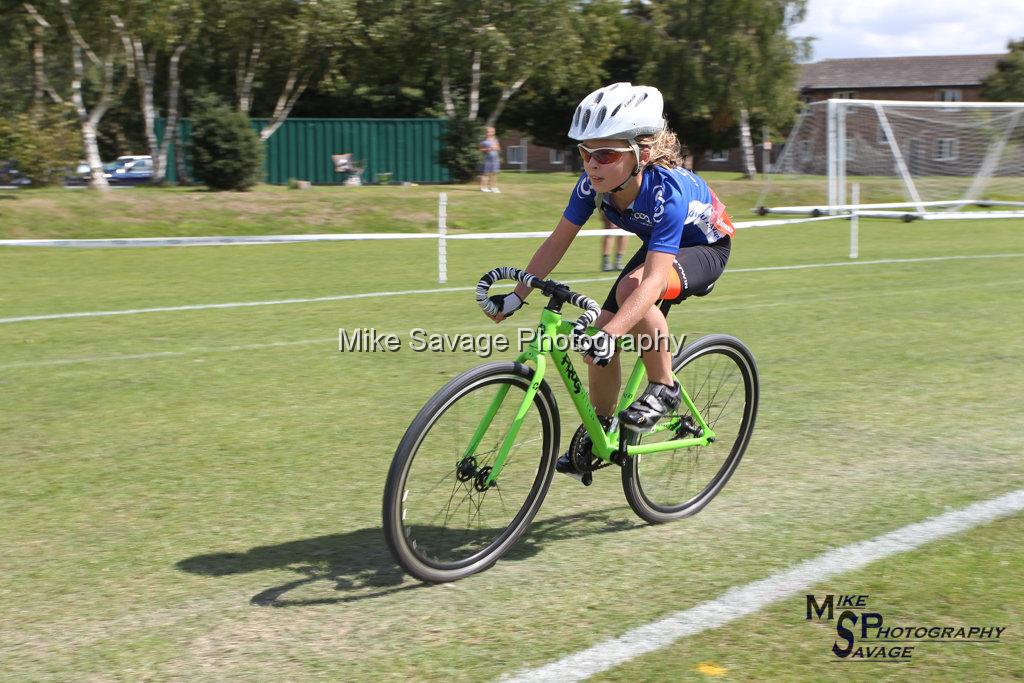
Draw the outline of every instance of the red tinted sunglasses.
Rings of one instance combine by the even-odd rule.
[[[629,147],[614,148],[608,147],[593,149],[579,143],[578,148],[585,163],[589,163],[592,157],[599,165],[611,164],[618,162],[621,158],[623,153],[634,151]]]

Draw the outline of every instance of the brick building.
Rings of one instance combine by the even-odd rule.
[[[575,149],[555,149],[541,146],[531,143],[527,134],[514,130],[509,130],[498,138],[502,148],[501,159],[501,171],[516,171],[520,170],[549,172],[556,171],[572,171],[581,167],[573,155],[578,156]]]
[[[981,101],[981,81],[995,69],[998,61],[1005,58],[1005,54],[839,59],[826,60],[802,66],[799,84],[801,99],[805,102],[826,100],[831,98],[927,101]]]
[[[994,70],[999,60],[1005,58],[1005,54],[930,56],[834,59],[802,65],[798,86],[801,100],[806,103],[827,100],[831,98],[924,101],[980,101],[982,80]],[[713,151],[706,155],[700,169],[742,172],[741,150],[737,148],[728,150]],[[762,170],[761,149],[756,145],[755,155],[758,172]],[[774,145],[772,163],[781,149],[781,145]],[[755,144],[760,142],[758,132],[754,131]]]

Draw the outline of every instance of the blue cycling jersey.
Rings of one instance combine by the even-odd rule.
[[[703,180],[686,169],[668,169],[657,165],[648,167],[643,171],[640,192],[631,204],[621,213],[612,203],[609,196],[604,199],[604,215],[616,226],[639,236],[649,251],[677,253],[680,248],[713,243],[732,233],[732,227],[721,203]],[[563,216],[575,225],[584,225],[596,208],[596,193],[590,183],[588,175],[584,173],[577,182]]]

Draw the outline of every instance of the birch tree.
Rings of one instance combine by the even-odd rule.
[[[440,77],[440,93],[444,111],[448,117],[456,115],[455,94],[461,95],[467,103],[469,120],[480,121],[482,106],[490,110],[483,122],[491,127],[499,120],[509,100],[519,92],[530,79],[540,77],[552,85],[564,81],[576,61],[585,58],[578,19],[581,9],[586,3],[573,0],[522,0],[515,2],[492,0],[473,2],[466,0],[453,0],[443,3],[426,4],[422,8],[422,25],[430,27],[429,36],[433,65]]]
[[[37,26],[46,31],[61,25],[61,34],[70,50],[71,74],[69,97],[78,118],[86,160],[91,170],[92,187],[102,190],[108,189],[98,147],[97,130],[100,122],[110,109],[120,102],[133,76],[133,63],[130,44],[117,31],[113,17],[119,10],[119,3],[108,0],[45,0],[42,2],[27,2],[23,4]]]
[[[238,110],[248,115],[267,111],[270,120],[260,133],[263,141],[272,136],[289,116],[297,101],[308,88],[337,77],[345,62],[345,57],[358,33],[359,19],[353,0],[205,0],[203,4],[205,17],[202,34],[204,70],[212,75],[207,84],[209,90],[224,94],[231,91]]]
[[[161,2],[131,6],[127,21],[115,14],[112,19],[121,37],[130,48],[129,55],[133,65],[146,144],[153,161],[153,183],[162,183],[166,177],[169,148],[176,141],[179,112],[179,99],[180,87],[179,66],[183,54],[196,35],[202,16],[196,0],[165,0]],[[155,102],[155,83],[158,67],[167,69],[166,110],[166,125],[163,140],[158,142],[155,124],[159,112]]]

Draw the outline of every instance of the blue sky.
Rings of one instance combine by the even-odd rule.
[[[1024,38],[1024,0],[809,0],[806,20],[791,31],[793,36],[816,36],[812,61],[833,58],[957,54],[1005,53],[1007,40]]]

